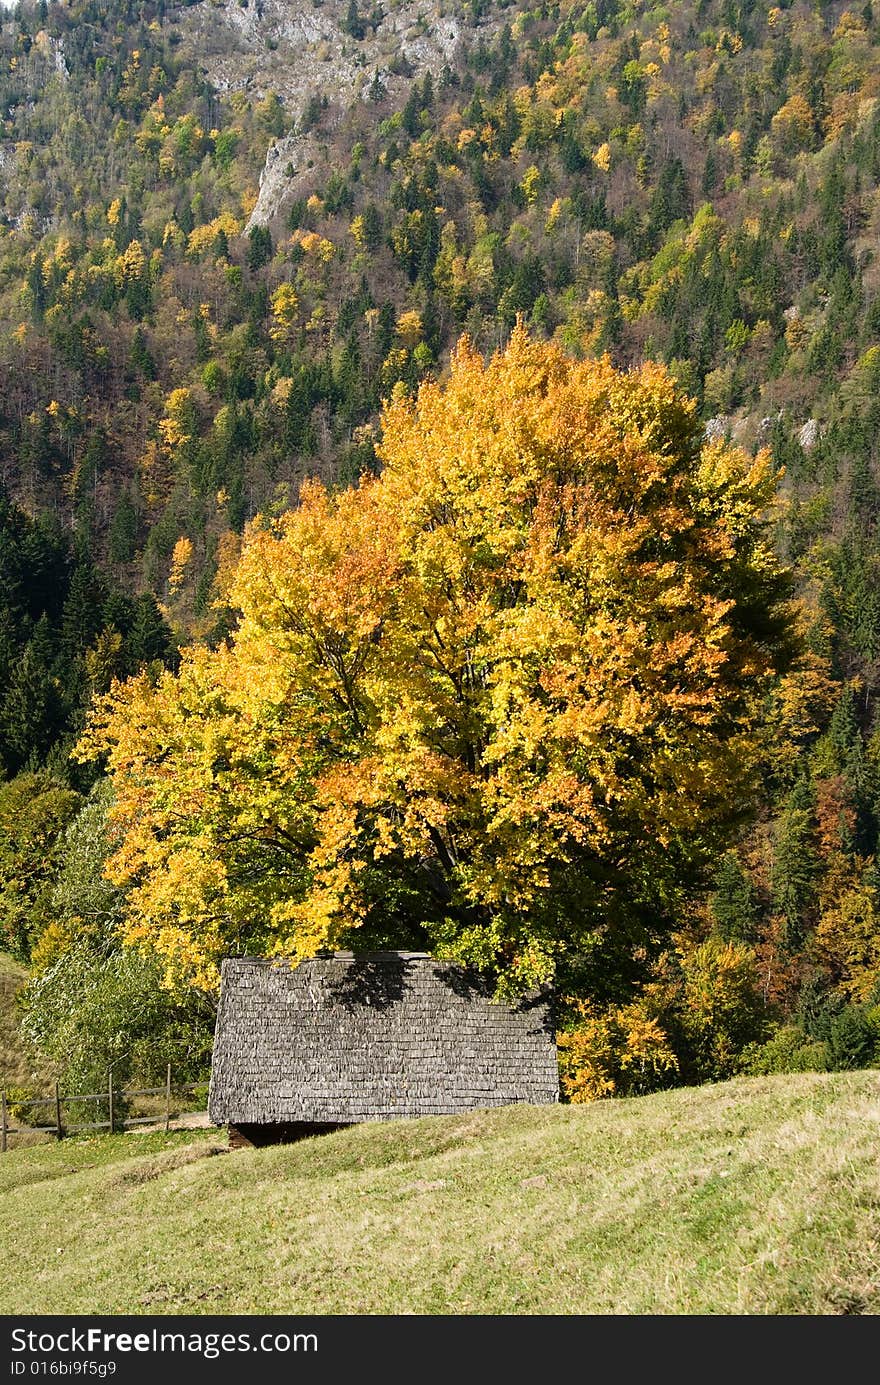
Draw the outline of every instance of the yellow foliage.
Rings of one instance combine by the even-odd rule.
[[[191,441],[194,411],[191,391],[185,387],[174,389],[165,401],[165,416],[158,422],[158,429],[166,455],[171,456],[187,443]]]
[[[291,391],[293,384],[292,378],[288,376],[283,376],[277,380],[272,389],[271,394],[271,398],[273,403],[278,409],[282,410],[286,407]]]
[[[816,930],[814,946],[817,955],[831,970],[841,990],[854,1001],[863,1002],[869,999],[880,981],[880,915],[876,909],[876,891],[866,883],[855,883],[830,907],[823,912]]]
[[[336,248],[330,240],[313,231],[305,231],[298,229],[292,236],[293,244],[299,244],[305,253],[313,256],[323,264],[329,263],[334,257]]]
[[[423,325],[421,315],[417,310],[407,310],[398,317],[395,330],[397,335],[407,349],[413,349],[422,338],[423,332]]]
[[[147,444],[144,452],[138,462],[138,471],[141,490],[149,512],[155,514],[157,507],[166,500],[171,487],[172,480],[169,462],[169,453],[159,447],[156,442],[151,440]]]
[[[801,350],[808,344],[811,334],[809,326],[801,315],[795,311],[789,318],[785,330],[785,340],[791,350]]]
[[[211,249],[218,235],[222,231],[230,238],[238,235],[241,230],[241,223],[229,213],[224,213],[205,224],[194,228],[187,238],[187,254],[196,257]]]
[[[143,248],[139,241],[135,240],[130,243],[117,262],[117,278],[124,285],[142,278],[145,272],[147,263]]]
[[[789,99],[771,119],[771,129],[781,140],[784,146],[791,152],[808,147],[812,138],[813,112],[806,98],[801,93],[795,93]]]
[[[520,187],[527,205],[532,206],[537,200],[542,178],[541,173],[537,166],[533,164],[526,171],[520,183]]]
[[[299,312],[299,299],[292,285],[288,283],[282,283],[273,292],[270,300],[272,319],[269,330],[272,340],[281,344],[286,344],[291,340]]]
[[[839,693],[839,685],[832,680],[827,660],[807,651],[797,667],[780,679],[774,689],[766,720],[767,760],[781,776],[793,772],[808,743],[826,723]]]
[[[54,919],[43,929],[32,950],[30,964],[32,974],[38,976],[42,974],[67,952],[75,942],[80,941],[87,930],[82,919],[66,917],[61,919]]]
[[[858,91],[846,90],[835,95],[831,105],[831,109],[824,122],[824,127],[828,139],[836,139],[843,133],[853,130],[858,122],[860,114],[861,97]]]
[[[863,33],[865,29],[865,22],[863,18],[849,10],[845,10],[840,17],[833,33],[833,39],[838,39],[849,33]]]
[[[215,557],[216,569],[214,584],[218,604],[223,604],[234,579],[241,554],[241,536],[233,530],[225,530],[218,538]],[[222,503],[218,494],[218,504]]]
[[[295,511],[249,527],[227,599],[241,617],[229,644],[183,651],[179,673],[134,680],[99,700],[79,754],[108,756],[121,844],[110,862],[112,877],[129,888],[128,939],[156,948],[173,976],[215,986],[217,959],[242,940],[300,958],[339,944],[380,911],[389,892],[415,900],[438,951],[496,969],[512,991],[549,979],[558,950],[596,919],[554,924],[553,899],[590,880],[596,861],[663,875],[678,850],[694,853],[703,828],[725,819],[757,760],[759,708],[787,648],[764,629],[757,644],[735,606],[777,612],[784,630],[784,591],[762,518],[775,486],[768,460],[715,444],[700,448],[694,408],[657,364],[621,374],[607,361],[575,361],[518,328],[506,349],[486,363],[465,339],[455,353],[447,382],[423,384],[415,401],[396,397],[384,410],[380,476],[334,496],[308,482]],[[626,1072],[663,1061],[662,1038],[643,1017],[627,1014]],[[179,390],[166,403],[165,447],[188,433],[192,402]]]
[[[177,246],[183,246],[186,242],[186,236],[176,221],[172,219],[164,225],[162,242],[163,246],[170,244]]]
[[[670,1084],[679,1069],[678,1060],[660,1023],[649,1012],[642,1001],[600,1012],[584,1004],[578,1007],[582,1017],[577,1025],[560,1033],[557,1038],[560,1063],[560,1079],[563,1093],[572,1103],[583,1103],[610,1096],[637,1094]]]
[[[193,546],[191,541],[188,537],[182,536],[176,541],[172,554],[170,571],[168,583],[169,591],[173,594],[177,592],[183,583],[187,569],[193,556]]]
[[[571,203],[569,198],[562,199],[557,197],[554,200],[549,210],[545,224],[544,231],[548,234],[552,233],[562,216],[570,211]]]

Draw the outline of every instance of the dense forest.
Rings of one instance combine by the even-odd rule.
[[[456,53],[439,72],[374,68],[359,95],[317,84],[306,102],[286,103],[283,85],[213,87],[196,54],[192,10],[164,2],[22,0],[0,23],[0,437],[2,606],[0,736],[0,919],[5,945],[33,967],[27,1024],[58,1063],[104,1064],[102,1044],[156,1061],[179,1040],[197,1063],[208,1001],[161,992],[157,962],[121,944],[126,889],[101,875],[115,820],[100,764],[69,757],[94,697],[138,670],[173,678],[182,645],[220,648],[238,622],[234,591],[246,525],[296,508],[303,481],[317,477],[332,494],[382,470],[381,407],[447,375],[451,349],[464,332],[483,354],[506,347],[517,320],[577,361],[607,356],[618,369],[660,360],[694,404],[704,436],[770,455],[778,492],[769,515],[777,560],[794,574],[801,655],[766,696],[758,773],[748,802],[732,803],[727,838],[681,890],[654,901],[662,923],[633,935],[631,950],[564,999],[562,1049],[568,1093],[578,1098],[775,1068],[858,1066],[880,1061],[880,724],[877,719],[880,646],[880,11],[836,3],[762,5],[732,0],[448,5],[462,32]],[[271,206],[256,214],[259,175],[276,144],[294,152]],[[355,0],[338,8],[340,41],[356,51],[379,21]]]

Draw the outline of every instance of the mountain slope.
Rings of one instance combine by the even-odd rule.
[[[85,555],[147,604],[99,603],[79,581],[63,665],[31,624],[3,621],[0,660],[22,685],[12,708],[31,708],[34,681],[64,705],[50,717],[11,716],[6,772],[47,761],[60,771],[89,694],[146,657],[140,624],[152,641],[161,631],[153,596],[181,639],[219,642],[236,620],[224,598],[248,520],[295,505],[305,476],[342,486],[375,469],[381,400],[441,374],[462,331],[488,353],[505,341],[518,317],[577,357],[609,352],[622,365],[659,357],[696,400],[709,437],[729,432],[749,450],[769,444],[779,475],[776,544],[796,576],[805,658],[768,703],[762,780],[741,835],[693,900],[663,926],[681,931],[683,956],[708,935],[745,947],[763,1028],[786,1025],[778,1046],[756,1058],[760,1071],[772,1064],[850,1066],[879,1061],[880,1004],[880,12],[870,3],[759,5],[753,0],[683,0],[667,12],[637,0],[581,3],[343,4],[341,0],[167,5],[164,0],[76,0],[64,7],[24,0],[0,22],[0,476],[26,513],[69,535],[77,573]],[[610,974],[596,1002],[626,1007],[631,991]],[[640,956],[638,990],[657,982],[657,956]],[[666,959],[679,995],[688,991],[674,949]],[[719,1077],[736,1069],[736,1044],[723,1045]]]

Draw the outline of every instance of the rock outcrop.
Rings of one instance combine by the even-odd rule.
[[[463,37],[476,35],[476,27],[455,16],[438,13],[438,6],[423,0],[404,0],[396,6],[361,6],[357,37],[353,34],[348,0],[245,0],[205,0],[180,16],[189,48],[219,92],[245,90],[259,98],[274,90],[282,101],[292,128],[270,147],[260,182],[259,198],[247,225],[266,224],[278,213],[290,188],[290,179],[308,164],[310,141],[296,132],[297,123],[311,97],[325,94],[343,102],[365,96],[376,77],[391,97],[405,93],[412,78],[429,70],[436,76],[451,59]],[[478,30],[489,39],[499,24],[491,19]]]

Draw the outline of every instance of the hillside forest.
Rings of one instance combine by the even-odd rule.
[[[755,1073],[880,1065],[880,471],[880,11],[870,4],[709,0],[543,3],[443,0],[406,10],[407,41],[382,58],[375,38],[404,5],[302,0],[330,34],[306,95],[286,84],[284,37],[257,0],[180,5],[167,0],[20,0],[0,18],[0,942],[28,971],[21,1021],[35,1052],[74,1086],[104,1074],[202,1073],[209,1054],[218,958],[232,950],[307,956],[325,947],[423,947],[488,969],[505,995],[547,981],[556,986],[563,1092],[575,1101]],[[248,36],[224,51],[222,81],[205,66],[198,34],[239,11]],[[444,20],[459,36],[445,63],[419,65],[419,39]],[[333,79],[343,57],[360,81]]]

